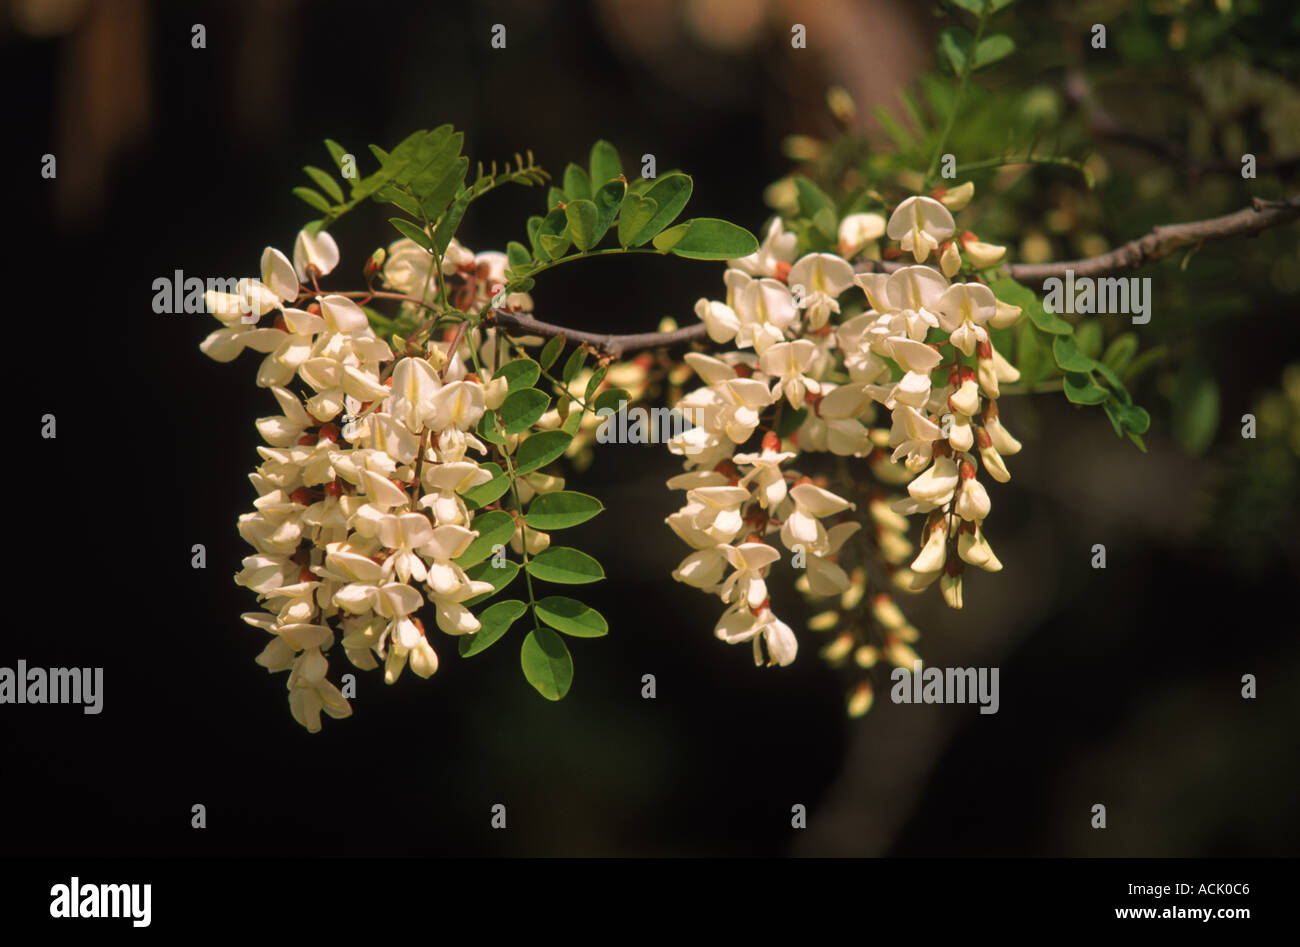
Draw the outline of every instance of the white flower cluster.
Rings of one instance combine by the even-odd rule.
[[[974,188],[968,184],[934,197],[911,197],[900,203],[887,221],[875,214],[855,214],[840,222],[838,248],[853,257],[886,234],[916,261],[884,273],[858,274],[844,256],[812,252],[796,260],[796,236],[775,219],[757,253],[729,262],[725,301],[699,300],[695,307],[711,341],[736,347],[716,357],[691,352],[685,359],[705,384],[681,398],[699,425],[669,443],[689,471],[668,481],[669,488],[686,490],[686,504],[666,522],[694,550],[673,573],[678,580],[719,596],[727,606],[715,634],[729,643],[752,641],[756,663],[762,664],[761,641],[766,643],[769,664],[789,665],[797,651],[795,635],[771,610],[764,578],[782,553],[767,541],[774,533],[805,574],[798,585],[814,597],[846,593],[855,582],[836,562],[840,547],[864,525],[856,520],[822,523],[858,506],[790,467],[802,451],[866,459],[878,481],[907,485],[907,495],[888,505],[866,490],[864,517],[897,586],[916,592],[939,580],[944,600],[961,608],[963,563],[994,571],[1002,568],[982,532],[991,500],[977,477],[977,458],[996,481],[1010,479],[1003,458],[1022,446],[998,422],[999,383],[1015,381],[1020,375],[993,346],[988,328],[1012,326],[1022,314],[977,280],[949,283],[967,261],[974,270],[992,266],[1006,251],[965,233],[956,239],[952,213],[969,202]],[[921,550],[908,569],[893,568],[910,556],[903,515],[928,513]],[[869,309],[840,322],[841,304],[855,286],[864,292]],[[776,433],[783,412],[807,412],[784,442]],[[891,426],[873,426],[878,404],[890,412]],[[735,453],[761,431],[760,449]],[[893,608],[888,598],[875,597],[877,607]],[[946,370],[946,385],[931,377]]]
[[[242,618],[273,636],[256,661],[271,671],[287,671],[290,708],[295,719],[313,733],[320,729],[320,711],[337,718],[352,713],[347,699],[326,675],[337,626],[346,658],[358,669],[374,669],[384,662],[385,680],[392,684],[408,663],[417,675],[429,677],[439,662],[416,613],[427,601],[434,606],[438,628],[451,635],[474,634],[481,625],[464,603],[492,589],[491,583],[472,580],[455,561],[478,534],[462,494],[493,476],[469,455],[486,451],[473,432],[485,410],[498,408],[507,391],[504,377],[486,385],[465,367],[465,344],[430,343],[422,355],[398,357],[370,328],[365,312],[350,297],[318,293],[305,310],[293,306],[314,294],[304,286],[337,266],[339,251],[328,234],[298,236],[293,265],[278,251],[268,247],[262,257],[262,279],[242,282],[239,299],[213,292],[204,301],[225,325],[203,341],[202,350],[219,361],[232,360],[246,347],[266,354],[256,379],[275,396],[282,414],[259,419],[256,426],[268,446],[258,448],[263,462],[250,477],[259,497],[239,521],[239,533],[254,548],[235,580],[257,593],[263,609]],[[415,260],[400,240],[389,255],[388,284],[416,292],[427,279],[431,254]],[[446,255],[454,267],[476,274],[471,292],[495,293],[493,260],[477,258],[454,243]],[[275,328],[243,324],[239,308],[250,302],[257,316],[279,309]],[[287,388],[297,378],[309,393],[305,400]]]

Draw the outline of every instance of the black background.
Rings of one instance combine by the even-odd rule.
[[[105,667],[104,713],[86,717],[77,707],[1,707],[5,854],[264,854],[749,855],[753,854],[1294,855],[1300,826],[1295,805],[1299,652],[1294,633],[1294,561],[1279,553],[1252,575],[1228,568],[1190,524],[1213,472],[1188,462],[1153,429],[1149,457],[1115,443],[1101,414],[1080,415],[1063,403],[1002,411],[1026,445],[1010,485],[994,487],[989,533],[1007,570],[967,582],[967,611],[952,614],[930,599],[910,607],[934,663],[1001,666],[1001,712],[891,706],[883,695],[866,719],[845,720],[840,678],[821,664],[798,594],[779,587],[773,605],[801,637],[800,660],[785,670],[754,669],[747,647],[730,648],[711,638],[720,605],[668,576],[685,551],[662,523],[678,499],[662,486],[678,467],[661,448],[608,447],[572,485],[600,496],[608,510],[568,538],[604,561],[609,578],[583,595],[612,620],[608,638],[571,642],[577,677],[566,701],[547,704],[521,679],[516,632],[481,656],[461,661],[450,638],[436,643],[442,667],[430,681],[359,673],[354,715],[310,736],[289,716],[283,678],[252,664],[265,636],[238,620],[256,602],[230,579],[247,551],[234,526],[255,496],[244,475],[256,464],[254,418],[273,412],[270,396],[253,384],[256,356],[216,365],[196,347],[216,323],[205,315],[154,315],[151,282],[160,276],[252,273],[265,244],[287,251],[310,212],[290,193],[304,164],[329,165],[320,139],[331,136],[362,157],[367,141],[390,147],[413,129],[451,122],[466,133],[466,153],[491,160],[529,147],[554,175],[599,137],[695,176],[692,213],[762,225],[761,188],[787,170],[779,137],[818,128],[821,75],[783,51],[783,37],[735,57],[684,44],[677,78],[619,51],[594,7],[523,5],[291,5],[292,15],[259,17],[251,4],[156,4],[146,9],[150,125],[103,170],[103,204],[83,216],[61,216],[38,161],[55,140],[65,39],[7,39],[4,52],[10,240],[5,267],[11,422],[8,601],[0,664]],[[669,314],[688,324],[696,297],[721,294],[721,268],[665,259],[596,260],[550,273],[534,292],[539,317],[581,328],[644,331]],[[466,221],[461,240],[475,250],[502,248],[544,198],[524,189],[495,193]],[[333,285],[355,282],[368,251],[393,238],[379,208],[360,208],[334,230],[344,254]],[[1224,380],[1228,417],[1248,402],[1258,380],[1245,370]],[[235,49],[258,26],[276,67],[263,72]],[[1294,319],[1265,360],[1296,352]],[[1259,675],[1259,699],[1240,700],[1240,676]],[[61,176],[80,159],[76,136],[58,157]],[[1110,828],[1089,830],[1089,808],[1106,803]],[[1108,544],[1108,569],[1088,568],[1092,543]],[[40,439],[36,417],[56,414],[58,439]],[[492,804],[508,805],[509,829],[489,829]],[[494,22],[509,27],[506,51],[487,43]],[[809,809],[808,831],[790,829],[794,803]],[[640,699],[643,673],[657,675],[658,699]],[[191,544],[206,544],[208,569],[191,569]],[[193,22],[207,25],[207,50],[190,48]],[[193,804],[207,806],[207,830],[189,827]]]

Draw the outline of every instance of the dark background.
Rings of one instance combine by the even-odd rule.
[[[555,175],[599,138],[694,175],[693,214],[763,224],[762,188],[788,170],[782,137],[830,129],[822,98],[829,82],[850,83],[862,104],[925,69],[937,21],[923,5],[762,3],[759,26],[737,38],[708,16],[727,4],[149,3],[105,0],[35,24],[10,10],[2,33],[9,231],[6,313],[14,419],[7,627],[0,639],[0,665],[105,667],[104,713],[57,706],[0,707],[4,760],[3,847],[7,854],[1010,855],[1295,855],[1300,648],[1295,637],[1295,483],[1288,481],[1239,528],[1263,527],[1248,566],[1217,539],[1214,516],[1240,448],[1234,423],[1297,353],[1295,301],[1261,289],[1257,331],[1223,334],[1223,423],[1210,454],[1192,459],[1170,442],[1157,409],[1146,456],[1114,437],[1100,412],[1078,412],[1058,396],[1002,405],[1007,426],[1025,442],[1010,484],[994,486],[989,535],[1007,569],[967,579],[965,611],[949,612],[933,593],[905,603],[930,664],[1000,666],[1002,708],[892,706],[882,682],[876,706],[863,720],[845,719],[841,678],[823,665],[799,595],[774,582],[774,608],[800,635],[800,657],[789,669],[755,669],[748,650],[712,639],[720,604],[668,577],[686,550],[662,523],[678,502],[662,485],[679,467],[662,448],[608,447],[570,485],[599,495],[608,511],[570,537],[605,563],[609,579],[583,592],[612,622],[607,639],[572,641],[576,681],[563,703],[545,703],[520,676],[516,636],[467,661],[441,636],[439,673],[427,681],[359,673],[354,715],[310,736],[289,716],[283,678],[252,664],[265,635],[238,620],[255,598],[230,580],[247,550],[234,525],[255,496],[243,476],[256,464],[254,418],[272,412],[271,399],[254,385],[255,356],[219,366],[197,350],[216,322],[204,315],[154,315],[151,282],[159,276],[252,273],[265,244],[287,251],[311,212],[289,193],[304,164],[329,165],[321,138],[336,138],[368,164],[366,142],[391,146],[415,128],[453,122],[474,158],[504,158],[527,147]],[[689,324],[695,298],[722,293],[719,266],[634,257],[593,261],[548,273],[534,292],[539,317],[579,328],[642,332],[667,314]],[[505,189],[477,205],[459,236],[473,250],[500,249],[544,203],[539,190]],[[394,238],[379,207],[364,206],[334,229],[344,255],[336,279],[357,283],[365,255]],[[789,22],[810,24],[810,51],[789,50]],[[1240,699],[1241,674],[1259,676],[1259,699]],[[489,829],[492,804],[508,806],[509,830]],[[58,416],[56,441],[35,434],[44,412]],[[1109,829],[1089,829],[1092,804],[1107,805]],[[46,151],[58,155],[56,182],[37,174]],[[809,808],[808,830],[790,829],[793,804]],[[208,569],[191,569],[191,544],[206,544]],[[640,699],[642,674],[656,674],[658,699]],[[190,829],[192,804],[207,806],[208,829]],[[1096,542],[1107,544],[1108,569],[1088,567]],[[489,48],[490,27],[507,25],[507,49]],[[206,24],[207,49],[190,48],[191,24]],[[1107,222],[1120,239],[1140,233],[1118,215]],[[838,51],[818,58],[816,42],[834,33]],[[1202,251],[1230,269],[1231,248]]]

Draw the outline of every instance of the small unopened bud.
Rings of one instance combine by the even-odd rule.
[[[365,264],[363,272],[366,280],[369,280],[379,273],[386,259],[386,252],[382,247],[374,251]]]
[[[836,85],[828,89],[826,98],[828,107],[837,121],[846,126],[852,125],[856,112],[856,105],[851,95],[844,87]]]
[[[944,248],[940,256],[940,267],[944,275],[950,278],[958,272],[961,266],[961,259],[955,243],[949,241],[944,244]]]
[[[905,617],[898,606],[889,595],[882,593],[874,597],[872,607],[875,618],[887,629],[894,630],[901,628],[907,624]]]
[[[963,608],[962,591],[962,575],[945,575],[940,578],[940,590],[946,604],[953,609],[959,609]]]
[[[873,688],[869,681],[863,681],[856,686],[849,699],[847,712],[850,717],[857,718],[866,714],[871,708],[874,698]]]
[[[504,376],[499,376],[488,383],[485,387],[485,406],[487,410],[494,411],[500,408],[509,391],[508,379]]]
[[[995,315],[989,320],[988,325],[993,328],[1008,328],[1014,325],[1022,315],[1021,307],[1016,306],[997,300]]]
[[[854,638],[850,632],[844,632],[821,650],[821,657],[831,663],[837,663],[845,658],[853,648]]]
[[[974,182],[966,182],[953,188],[947,189],[942,195],[936,198],[950,211],[956,212],[964,209],[973,197],[974,191]]]
[[[879,660],[879,652],[875,647],[868,645],[863,645],[856,650],[854,654],[854,660],[857,665],[864,669],[868,669],[874,666]]]
[[[993,266],[1005,256],[1006,247],[977,241],[964,242],[963,248],[975,269],[983,269]]]

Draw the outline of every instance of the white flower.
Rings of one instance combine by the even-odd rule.
[[[775,435],[770,433],[764,437],[761,453],[748,453],[735,455],[734,459],[737,464],[752,465],[753,469],[740,479],[740,485],[748,488],[753,483],[757,483],[759,506],[764,509],[772,508],[784,500],[787,494],[785,475],[780,468],[781,464],[793,459],[798,455],[794,452],[780,451],[780,444]]]
[[[996,312],[996,298],[987,286],[977,283],[963,283],[954,285],[947,290],[937,304],[937,310],[941,327],[950,333],[950,339],[955,347],[970,357],[979,342],[988,341],[989,336],[985,326]]]
[[[736,571],[723,584],[720,594],[724,602],[733,603],[737,602],[746,604],[752,609],[759,608],[768,597],[764,577],[767,567],[780,558],[780,553],[768,544],[759,542],[745,542],[735,546],[723,546],[722,551],[727,560]]]
[[[797,236],[793,233],[784,232],[782,220],[778,215],[772,222],[758,250],[748,256],[728,261],[729,266],[755,277],[764,277],[778,274],[780,263],[790,264],[793,260],[796,252]]]
[[[787,549],[793,550],[800,545],[812,550],[825,548],[827,534],[819,519],[852,508],[853,504],[829,491],[809,483],[802,483],[791,488],[789,498],[793,503],[793,510],[786,516],[780,531],[781,540]]]
[[[812,253],[801,258],[792,267],[788,276],[789,286],[803,286],[803,298],[800,306],[806,313],[809,331],[816,331],[826,324],[831,313],[839,314],[838,297],[854,283],[854,272],[852,266],[838,256],[825,253]]]
[[[865,248],[867,244],[884,236],[886,229],[886,221],[881,215],[873,213],[856,213],[846,217],[841,221],[838,233],[838,253],[843,258],[850,259]]]
[[[294,266],[298,279],[302,282],[308,282],[313,271],[317,277],[328,274],[337,266],[340,258],[339,250],[333,238],[328,232],[323,231],[313,238],[304,228],[297,236],[294,249]]]
[[[760,364],[764,372],[777,380],[773,391],[782,393],[795,410],[800,410],[807,392],[817,393],[821,390],[819,383],[806,375],[818,353],[816,345],[807,339],[800,339],[792,342],[781,342],[772,345],[763,352],[760,358]]]
[[[951,236],[956,228],[952,215],[940,202],[928,197],[917,196],[906,199],[899,204],[889,219],[887,232],[890,239],[899,240],[902,250],[911,252],[918,263],[924,261],[941,241]]]
[[[786,666],[793,662],[797,653],[797,641],[790,627],[775,617],[769,608],[760,608],[756,614],[742,602],[734,605],[725,612],[715,628],[715,636],[731,644],[752,640],[756,666],[763,664],[761,641],[766,641],[769,658],[768,666],[778,665]]]

